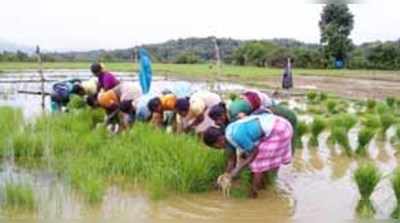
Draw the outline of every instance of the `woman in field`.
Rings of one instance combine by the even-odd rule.
[[[218,95],[212,92],[202,90],[195,93],[189,97],[183,98],[178,99],[176,107],[176,110],[178,114],[178,132],[187,132],[191,130],[195,130],[195,132],[199,134],[203,132],[211,126],[214,126],[214,122],[208,115],[210,108],[222,102],[222,98]]]
[[[55,83],[52,87],[52,91],[50,96],[51,104],[50,102],[51,110],[52,112],[56,112],[66,110],[66,107],[70,100],[70,96],[74,94],[81,95],[81,97],[84,93],[81,89],[80,85],[81,81],[77,79],[72,79],[70,80],[66,80]]]
[[[174,120],[175,114],[174,112],[177,100],[177,96],[172,93],[168,92],[159,96],[154,97],[149,100],[147,104],[147,107],[151,114],[151,123],[161,128],[161,127],[165,127],[169,128],[172,127]]]
[[[250,194],[251,197],[257,197],[258,192],[263,186],[264,175],[269,171],[277,171],[280,166],[290,163],[292,158],[292,151],[291,153],[292,144],[293,130],[291,124],[285,119],[275,115],[266,113],[266,114],[255,115],[249,116],[228,125],[225,132],[220,128],[210,127],[204,134],[203,140],[209,146],[221,149],[227,149],[229,157],[226,167],[224,177],[230,180],[238,175],[242,169],[248,166],[252,173],[252,184]]]
[[[135,118],[135,106],[136,100],[138,100],[141,95],[141,91],[140,86],[134,83],[123,82],[112,89],[105,91],[101,91],[98,96],[98,102],[101,107],[105,109],[108,115],[107,117],[108,123],[117,116],[121,118],[120,122],[124,128],[128,127],[134,122]]]
[[[251,114],[256,114],[266,110],[270,106],[273,104],[273,100],[271,99],[265,94],[256,90],[247,90],[240,95],[240,98],[234,100],[230,103],[228,107],[224,103],[220,103],[210,108],[209,116],[217,125],[222,127],[226,127],[229,122],[237,120]]]
[[[120,83],[118,79],[111,73],[105,70],[104,66],[102,64],[98,63],[95,63],[91,65],[91,72],[92,72],[94,76],[98,78],[98,90],[100,90],[102,89],[106,91],[111,89],[115,87]]]

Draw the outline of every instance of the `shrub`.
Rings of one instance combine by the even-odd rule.
[[[318,137],[322,131],[326,128],[326,123],[324,119],[320,117],[315,117],[312,123],[311,124],[310,130],[311,132],[310,145],[313,146],[318,146]]]
[[[355,171],[353,176],[358,188],[361,198],[357,206],[356,210],[359,215],[363,217],[371,217],[375,214],[375,210],[371,201],[370,197],[381,178],[381,174],[377,167],[370,163],[366,163],[360,165]]]
[[[358,146],[356,150],[356,153],[360,155],[365,156],[367,152],[366,149],[366,147],[370,142],[374,136],[376,131],[374,129],[367,127],[365,127],[361,129],[358,134]]]

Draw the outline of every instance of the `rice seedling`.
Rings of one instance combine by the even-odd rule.
[[[373,129],[377,129],[380,128],[381,124],[380,118],[376,115],[372,114],[367,114],[363,117],[361,118],[361,122],[363,126],[368,127]]]
[[[6,150],[9,146],[10,141],[10,137],[20,130],[21,126],[22,126],[23,120],[22,113],[20,109],[18,109],[10,107],[0,107],[0,157],[1,157],[6,154]]]
[[[83,97],[76,95],[72,95],[68,104],[67,107],[69,111],[74,110],[83,109],[87,107],[86,101],[85,101]]]
[[[319,101],[324,101],[328,99],[328,95],[324,92],[320,92],[319,97]]]
[[[337,127],[343,127],[347,132],[353,128],[357,123],[358,121],[356,116],[349,114],[337,114],[339,115],[332,116],[332,118],[330,120],[330,124],[332,128]]]
[[[5,186],[4,187],[4,194],[5,198],[3,204],[3,208],[7,210],[14,211],[34,211],[37,207],[37,202],[34,196],[32,185],[26,183],[22,183],[6,182]]]
[[[392,218],[396,219],[400,219],[400,168],[398,168],[394,171],[392,179],[392,186],[395,196],[397,202],[396,206],[391,215]]]
[[[376,101],[373,99],[368,99],[367,102],[367,111],[370,112],[374,111],[376,105]]]
[[[352,149],[351,149],[348,137],[348,131],[343,127],[337,126],[332,129],[331,136],[333,142],[336,143],[342,147],[347,155],[350,156],[352,155]]]
[[[311,132],[310,145],[313,146],[318,146],[318,138],[320,134],[325,129],[327,125],[325,120],[321,117],[317,117],[319,116],[315,117],[312,123],[311,124],[310,130]]]
[[[337,101],[333,99],[330,99],[326,101],[326,107],[328,112],[332,114],[338,113],[337,112],[336,107],[338,103],[337,102]]]
[[[381,125],[381,136],[385,136],[387,130],[394,124],[395,124],[396,120],[394,116],[393,115],[389,113],[384,113],[386,114],[382,114],[379,116]]]
[[[376,132],[377,131],[372,128],[368,127],[365,127],[361,129],[358,134],[358,146],[356,150],[356,153],[359,155],[364,156],[368,153],[367,152],[366,148],[367,146],[375,135]]]
[[[381,178],[381,174],[378,168],[374,164],[370,163],[364,163],[359,166],[355,171],[353,177],[358,187],[359,192],[361,196],[361,198],[356,208],[358,214],[363,217],[371,217],[376,213],[371,200],[370,201],[370,197]]]
[[[230,92],[232,93],[229,93],[228,98],[232,101],[233,101],[239,98],[239,95],[234,92]]]
[[[171,135],[145,124],[138,123],[129,131],[117,136],[111,136],[102,128],[95,128],[93,121],[97,119],[90,110],[83,109],[77,112],[40,117],[32,126],[21,133],[21,137],[18,136],[14,143],[17,147],[26,148],[33,148],[38,143],[32,139],[44,139],[43,135],[47,135],[45,142],[51,156],[51,165],[60,175],[65,177],[72,186],[83,195],[89,203],[101,202],[106,186],[107,179],[115,177],[122,177],[129,182],[135,183],[140,182],[153,198],[161,198],[167,196],[169,192],[185,193],[190,192],[200,192],[209,190],[212,184],[223,171],[224,157],[220,151],[208,150],[195,138],[184,135]],[[29,140],[22,140],[25,136]]]
[[[307,100],[311,103],[315,102],[315,99],[316,101],[318,95],[317,92],[313,91],[308,91],[310,92],[307,92],[306,96]]]
[[[398,140],[400,140],[400,123],[398,126],[397,124],[395,136],[397,139]]]
[[[302,137],[309,131],[308,126],[305,122],[301,121],[297,123],[295,134],[295,141],[294,143],[296,148],[302,148],[303,146],[302,141]]]
[[[375,108],[377,113],[380,115],[382,115],[390,112],[391,109],[390,108],[386,103],[382,102],[376,104],[376,108]]]
[[[320,115],[324,113],[324,112],[321,106],[319,105],[311,105],[307,106],[307,112],[312,114],[316,114]]]
[[[393,97],[386,97],[385,100],[386,103],[389,107],[394,108],[394,107],[396,103],[396,99]]]
[[[249,192],[251,188],[251,172],[247,169],[242,171],[238,179],[237,178],[237,183],[235,183],[231,189],[231,196],[235,198],[247,198],[249,194]]]

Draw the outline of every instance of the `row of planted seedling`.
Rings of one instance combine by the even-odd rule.
[[[322,132],[329,131],[328,144],[338,144],[343,148],[346,154],[351,155],[355,152],[356,154],[365,156],[367,153],[367,148],[371,140],[375,137],[379,139],[385,139],[387,130],[392,126],[396,126],[396,133],[393,139],[391,139],[396,146],[400,140],[400,126],[399,121],[389,114],[385,115],[371,115],[373,114],[366,115],[358,119],[356,115],[343,113],[330,116],[331,117],[315,116],[310,124],[303,121],[300,121],[297,126],[295,144],[297,148],[301,148],[303,146],[302,137],[308,133],[310,134],[309,145],[312,147],[319,147],[319,137]],[[358,145],[354,152],[352,148],[351,149],[349,138],[349,131],[356,126],[357,124],[359,129],[357,137]]]
[[[374,164],[370,163],[363,163],[354,171],[353,177],[356,183],[361,197],[357,205],[356,210],[359,216],[364,217],[373,217],[376,211],[374,206],[370,198],[376,187],[383,177],[381,172],[379,170]],[[391,177],[391,183],[394,193],[396,200],[396,207],[392,212],[391,217],[396,219],[400,219],[400,168],[398,168],[388,177]]]
[[[338,97],[334,95],[322,92],[318,93],[314,91],[309,91],[306,95],[307,110],[299,112],[306,112],[316,114],[335,114],[349,111],[349,108],[353,108],[352,112],[359,114],[370,113],[376,112],[381,114],[390,111],[394,112],[400,118],[400,97],[396,98],[392,97],[388,97],[381,101],[377,101],[373,99],[361,100],[347,99]]]

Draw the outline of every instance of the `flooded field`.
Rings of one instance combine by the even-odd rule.
[[[376,209],[375,219],[388,219],[397,203],[391,186],[390,175],[397,166],[399,159],[394,143],[390,141],[396,130],[393,125],[386,133],[385,140],[375,136],[368,146],[368,158],[348,157],[339,146],[328,143],[329,131],[324,131],[318,138],[319,144],[318,148],[308,147],[309,133],[302,138],[303,148],[297,149],[292,163],[280,170],[276,182],[261,193],[258,199],[247,199],[225,198],[217,190],[205,193],[172,195],[163,200],[152,200],[140,186],[124,185],[113,183],[107,189],[101,204],[91,205],[84,201],[81,196],[51,169],[46,161],[36,167],[26,166],[23,161],[16,162],[12,159],[4,158],[0,164],[0,203],[4,201],[3,189],[6,181],[17,181],[29,182],[34,187],[34,195],[38,201],[38,212],[11,214],[5,211],[0,211],[0,221],[14,222],[58,222],[75,220],[85,222],[187,222],[188,219],[205,220],[216,222],[246,221],[259,222],[290,222],[294,220],[305,220],[315,222],[323,222],[327,220],[334,222],[358,218],[355,209],[360,198],[357,187],[353,180],[353,173],[359,163],[365,159],[373,161],[379,168],[384,176],[373,193],[371,198]],[[40,97],[35,95],[18,94],[18,90],[39,90],[39,83],[29,81],[36,78],[34,73],[20,73],[16,74],[3,74],[0,78],[0,105],[9,105],[22,108],[25,117],[32,118],[41,113]],[[46,74],[47,79],[55,81],[67,77],[88,78],[90,73],[65,71]],[[354,151],[357,146],[357,136],[360,129],[358,124],[349,131],[350,146]],[[242,85],[222,84],[217,87],[222,91],[238,91],[244,89]],[[287,101],[290,107],[305,110],[307,106],[300,100],[291,100]],[[154,83],[155,87],[176,84],[176,81],[159,78]],[[299,119],[310,124],[313,120],[312,115],[300,114]],[[208,83],[191,83],[193,89],[208,88]],[[121,79],[134,81],[134,77],[122,73]],[[354,106],[350,106],[347,112],[351,113]],[[49,91],[51,81],[45,87]]]

